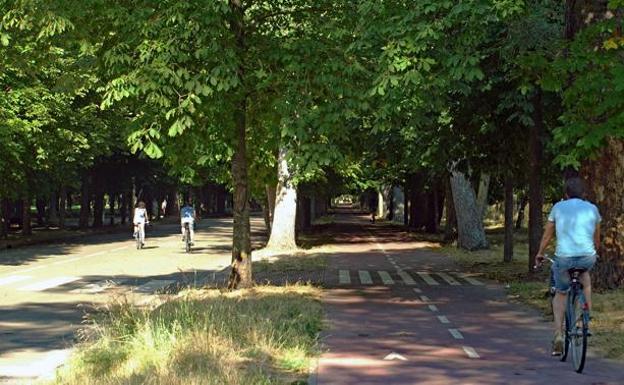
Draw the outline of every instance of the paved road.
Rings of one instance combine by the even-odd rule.
[[[157,225],[148,229],[146,248],[137,251],[131,234],[111,234],[85,237],[80,243],[36,246],[0,251],[0,382],[18,378],[32,378],[49,373],[66,358],[75,339],[75,332],[80,327],[86,309],[94,305],[103,304],[120,295],[128,296],[132,301],[140,302],[162,289],[178,283],[190,284],[224,271],[230,262],[231,219],[205,219],[199,225],[193,254],[185,254],[179,233],[179,225]],[[253,219],[253,231],[261,232],[263,228],[261,220]]]
[[[331,270],[325,273],[330,287],[325,293],[323,301],[328,314],[330,328],[322,337],[326,351],[320,359],[316,381],[319,385],[420,384],[534,385],[573,384],[624,384],[624,366],[590,357],[583,375],[575,374],[569,362],[563,363],[549,357],[550,324],[533,310],[508,302],[502,287],[479,277],[462,275],[448,257],[430,250],[425,243],[414,242],[406,233],[381,225],[376,227],[366,223],[365,218],[341,217],[343,224],[333,227],[336,254],[331,257]]]

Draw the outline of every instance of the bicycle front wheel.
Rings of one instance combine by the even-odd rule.
[[[574,368],[577,373],[582,373],[585,364],[587,348],[588,320],[589,317],[585,315],[588,310],[584,309],[585,302],[582,294],[574,295],[574,296],[571,302],[570,315],[571,315],[570,319],[572,322],[569,331],[569,348]]]

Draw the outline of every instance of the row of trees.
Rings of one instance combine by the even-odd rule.
[[[408,224],[436,231],[444,200],[456,212],[460,246],[472,249],[486,247],[478,201],[488,194],[476,194],[470,181],[481,180],[481,189],[502,184],[508,201],[514,190],[528,194],[531,255],[535,253],[541,227],[543,195],[559,184],[563,167],[573,167],[591,179],[592,195],[605,215],[605,246],[599,276],[608,287],[620,284],[624,275],[621,259],[622,194],[609,170],[616,165],[621,175],[622,118],[621,69],[621,1],[489,0],[403,2],[398,0],[320,1],[287,0],[149,1],[138,2],[5,0],[0,3],[6,12],[0,24],[3,61],[13,67],[0,78],[9,87],[0,103],[30,107],[29,98],[47,94],[68,111],[68,122],[50,124],[56,115],[50,111],[12,112],[10,136],[26,127],[33,132],[61,126],[59,143],[84,143],[75,137],[107,132],[101,146],[117,140],[153,158],[161,159],[170,171],[188,181],[200,181],[209,176],[232,187],[234,224],[232,286],[251,285],[249,203],[252,196],[265,203],[271,233],[269,248],[293,248],[297,189],[309,185],[330,197],[337,186],[364,188],[385,184],[402,184],[413,203]],[[54,152],[62,160],[34,156],[41,166],[61,170],[68,156]],[[36,164],[11,155],[3,159],[2,171],[18,163]],[[6,148],[8,154],[31,154],[23,148]],[[12,180],[32,180],[17,171]],[[33,86],[44,87],[43,93],[28,91]],[[15,147],[12,140],[1,145]]]

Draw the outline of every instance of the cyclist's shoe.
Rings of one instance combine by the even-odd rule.
[[[557,331],[554,335],[552,343],[552,351],[551,355],[554,356],[559,356],[563,354],[564,337],[561,331]]]

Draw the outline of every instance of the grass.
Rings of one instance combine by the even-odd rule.
[[[317,337],[322,325],[322,313],[319,289],[305,285],[294,285],[285,287],[265,286],[233,292],[222,292],[216,289],[192,290],[184,292],[154,309],[139,309],[125,302],[114,303],[94,316],[89,338],[81,344],[69,364],[61,370],[53,384],[63,385],[162,384],[207,384],[304,384],[311,361],[318,353]]]
[[[496,227],[488,230],[488,236],[491,246],[489,250],[470,252],[451,246],[444,246],[437,250],[451,256],[464,270],[481,273],[486,277],[506,284],[509,299],[524,303],[541,310],[545,317],[551,317],[552,313],[547,292],[547,269],[529,276],[528,271],[528,244],[526,232],[519,232],[515,236],[514,258],[512,262],[508,263],[503,262],[503,235],[501,229]],[[593,293],[593,303],[591,327],[593,336],[589,347],[602,356],[624,361],[624,289]]]
[[[260,272],[277,272],[300,271],[313,271],[324,270],[328,265],[328,258],[327,254],[319,253],[310,253],[303,251],[301,252],[296,252],[291,255],[275,256],[268,259],[263,259],[253,262],[253,271],[257,273]]]

